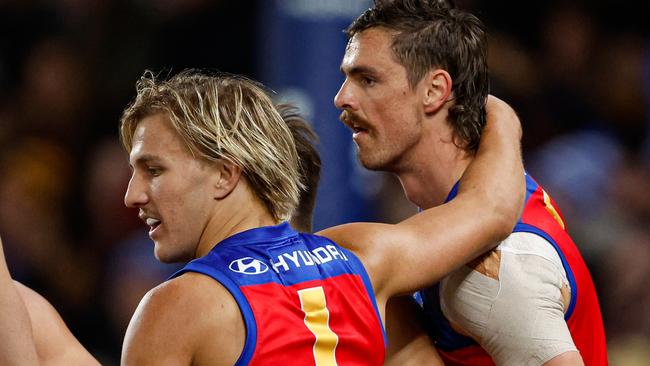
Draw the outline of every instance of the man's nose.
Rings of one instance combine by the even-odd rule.
[[[144,206],[148,201],[148,196],[145,189],[144,184],[134,174],[131,178],[128,185],[125,195],[124,200],[125,205],[130,208],[138,208]]]
[[[343,110],[356,110],[357,105],[353,97],[353,92],[348,80],[346,79],[342,84],[339,90],[334,98],[334,103],[337,108]]]

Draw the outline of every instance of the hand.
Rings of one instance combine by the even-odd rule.
[[[520,121],[516,113],[512,107],[502,100],[492,95],[488,95],[487,103],[485,108],[486,112],[486,124],[485,129],[499,129],[499,133],[503,132],[506,133],[515,133],[514,137],[517,141],[521,141],[523,133]]]

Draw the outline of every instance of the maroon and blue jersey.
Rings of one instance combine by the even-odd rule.
[[[527,232],[542,236],[557,252],[565,269],[571,290],[571,300],[565,315],[565,319],[574,342],[581,355],[586,366],[598,366],[607,365],[607,355],[604,328],[599,303],[593,282],[587,267],[578,249],[567,232],[565,221],[553,200],[531,176],[527,174],[526,179],[527,190],[524,211],[513,232]],[[455,332],[441,311],[438,288],[436,286],[419,292],[416,297],[424,308],[436,347],[446,365],[473,366],[490,366],[495,364],[488,354],[472,339]],[[448,197],[447,201],[454,198],[458,188],[458,183]]]
[[[179,276],[186,272],[197,272],[212,277],[226,288],[237,302],[246,326],[246,342],[236,365],[381,365],[384,359],[386,339],[370,280],[362,264],[356,255],[324,237],[296,232],[286,222],[276,226],[253,229],[236,234],[220,242],[205,256],[192,261],[172,277]]]

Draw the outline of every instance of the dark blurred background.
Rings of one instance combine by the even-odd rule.
[[[332,100],[342,80],[338,68],[346,40],[341,30],[371,3],[367,0],[277,0],[237,1],[189,0],[0,0],[0,230],[13,277],[38,290],[58,309],[77,337],[106,365],[117,365],[125,328],[141,296],[179,266],[157,264],[146,231],[134,212],[123,207],[123,196],[130,173],[125,152],[120,147],[116,134],[120,113],[134,95],[134,83],[146,68],[165,75],[190,67],[241,73],[262,81],[277,93],[277,99],[297,103],[320,135],[324,169],[316,213],[316,229],[357,219],[395,222],[415,212],[392,176],[364,171],[356,162],[350,134],[339,121]],[[557,201],[594,277],[603,309],[612,365],[647,365],[650,359],[650,249],[650,78],[650,3],[615,1],[559,1],[539,2],[458,0],[458,5],[480,16],[490,31],[491,92],[513,104],[524,124],[524,152],[528,169]]]

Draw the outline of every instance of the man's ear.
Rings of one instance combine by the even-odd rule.
[[[428,114],[437,112],[449,99],[452,92],[452,79],[448,72],[442,69],[431,69],[425,76],[422,82],[424,83],[424,112]]]
[[[241,167],[227,160],[223,159],[216,163],[218,164],[217,169],[219,174],[214,187],[214,199],[222,199],[228,196],[234,189],[237,185],[241,177],[242,171]]]

